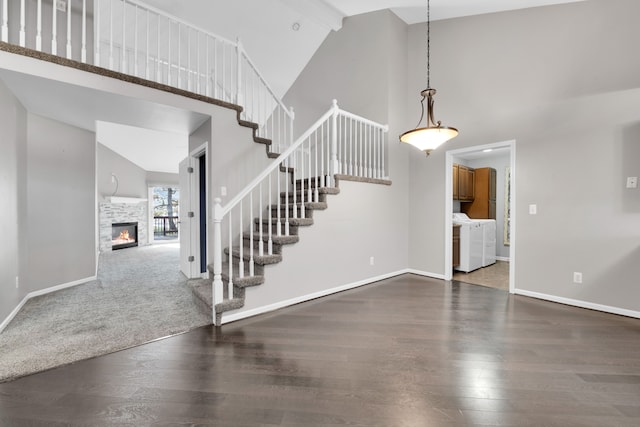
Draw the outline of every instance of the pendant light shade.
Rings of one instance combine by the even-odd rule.
[[[427,0],[427,89],[421,91],[422,98],[421,103],[422,110],[420,119],[416,128],[403,133],[400,137],[400,141],[414,146],[429,155],[431,151],[438,147],[443,143],[457,136],[459,131],[456,128],[443,126],[440,121],[435,122],[434,115],[434,97],[436,90],[430,87],[430,2]],[[424,103],[427,99],[426,127],[420,127],[425,115]]]

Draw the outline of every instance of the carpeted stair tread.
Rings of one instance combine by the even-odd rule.
[[[279,153],[268,151],[267,154],[268,158],[273,159],[277,159],[280,155]]]
[[[238,124],[241,126],[257,130],[259,126],[258,124],[253,122],[241,119],[238,119]]]
[[[335,195],[340,193],[340,189],[336,187],[319,187],[317,190],[319,194],[330,194]],[[280,195],[283,199],[288,195],[290,198],[293,194],[293,190],[287,191],[281,191]],[[309,189],[303,189],[299,187],[296,190],[297,197],[300,197],[302,191],[305,191],[305,194]],[[315,192],[315,187],[312,191],[313,195]]]
[[[253,136],[255,137],[253,138],[256,143],[264,144],[269,146],[272,145],[272,140],[270,139],[265,138],[257,136]]]
[[[271,237],[274,245],[287,245],[297,243],[299,240],[299,236],[295,235],[284,236],[284,235],[279,236],[274,232]],[[269,239],[268,230],[263,230],[262,238],[263,242],[267,243]],[[244,232],[243,237],[246,241],[250,236],[250,232]],[[259,236],[255,231],[253,237],[254,241],[259,240]],[[266,244],[265,246],[265,252],[266,250]]]
[[[289,221],[290,226],[298,227],[299,226],[308,226],[313,225],[313,218],[291,218],[290,216]],[[278,219],[273,217],[271,223],[276,226],[278,226]],[[285,222],[285,218],[281,217],[279,225],[284,226]],[[263,218],[262,222],[268,226],[269,222],[268,218]],[[255,218],[254,221],[255,224],[259,224],[260,221],[259,218]]]
[[[306,210],[325,210],[328,206],[326,202],[311,202],[305,201],[304,204]],[[279,205],[271,205],[270,207],[272,211],[277,211],[278,207],[282,209],[286,209],[287,203],[282,203]],[[298,210],[300,210],[302,202],[301,202],[299,197],[296,201],[295,205]],[[290,210],[293,209],[293,201],[288,204]],[[306,194],[305,199],[306,201]]]
[[[249,262],[252,252],[254,264],[263,265],[267,265],[274,264],[278,263],[282,261],[282,255],[280,254],[266,255],[260,256],[255,249],[251,249],[245,246],[242,253],[243,255],[243,260],[246,264]],[[240,258],[240,251],[239,247],[234,247],[232,253],[235,258]],[[229,255],[229,247],[224,249],[225,254]]]
[[[239,268],[238,263],[234,262],[232,266],[233,270],[232,275],[233,285],[239,288],[243,288],[252,286],[256,286],[264,283],[264,276],[260,274],[254,274],[254,276],[249,276],[249,270],[248,263],[245,262],[244,275],[241,279],[239,276]],[[228,262],[223,262],[222,265],[221,277],[226,287],[229,277],[229,266]],[[213,277],[213,266],[209,264],[208,269]]]
[[[211,279],[197,279],[193,280],[189,280],[188,283],[189,287],[191,288],[193,293],[198,299],[206,304],[209,308],[212,307],[213,302],[212,289],[212,283]]]
[[[234,298],[232,299],[227,299],[220,303],[216,304],[215,308],[216,314],[220,314],[224,312],[238,309],[244,307],[244,298]]]

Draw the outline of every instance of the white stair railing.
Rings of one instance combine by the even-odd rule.
[[[292,143],[293,111],[287,108],[269,86],[245,52],[240,41],[233,42],[136,0],[0,0],[0,41],[86,63],[242,106],[241,119],[258,124],[257,136],[272,141],[276,149],[284,150]]]
[[[335,187],[335,174],[341,174],[364,178],[379,179],[388,179],[387,145],[386,136],[388,127],[340,109],[335,99],[331,108],[326,113],[237,195],[222,207],[221,199],[216,199],[214,204],[213,279],[213,318],[216,319],[215,305],[234,297],[234,279],[256,276],[256,257],[274,256],[273,245],[281,236],[290,236],[292,227],[305,225],[307,203],[318,201],[322,188]],[[228,262],[223,271],[223,244],[228,246]],[[227,276],[227,289],[223,289],[222,273]]]

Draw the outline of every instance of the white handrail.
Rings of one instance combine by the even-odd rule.
[[[262,270],[264,263],[278,262],[273,248],[293,233],[292,228],[310,224],[307,212],[319,202],[323,188],[335,186],[335,174],[342,174],[371,179],[387,179],[386,140],[384,134],[388,131],[388,127],[340,109],[335,99],[330,109],[322,116],[273,162],[260,173],[223,207],[220,199],[215,199],[213,211],[213,318],[217,325],[221,318],[216,311],[226,291],[228,300],[235,299],[235,282],[254,277],[259,266]],[[229,245],[226,252],[229,258],[228,268],[225,268],[227,287],[224,291],[222,256],[223,229],[227,235],[225,240]],[[268,210],[268,215],[263,215],[262,208],[265,202]],[[254,208],[257,204],[259,214],[254,217]],[[248,231],[242,225],[251,223]],[[228,224],[223,227],[223,221]]]
[[[254,189],[272,172],[279,167],[283,160],[289,157],[308,137],[338,109],[336,102],[334,105],[303,134],[287,149],[255,178],[238,194],[227,203],[220,212],[222,218]]]

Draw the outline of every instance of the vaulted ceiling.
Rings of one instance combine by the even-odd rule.
[[[389,9],[408,24],[426,21],[426,0],[212,0],[192,0],[188,2],[171,0],[149,0],[145,2],[168,12],[213,33],[231,40],[241,39],[247,52],[276,93],[283,96],[331,30],[339,30],[345,17],[380,10]],[[430,0],[431,21],[451,18],[580,1],[584,0]]]

